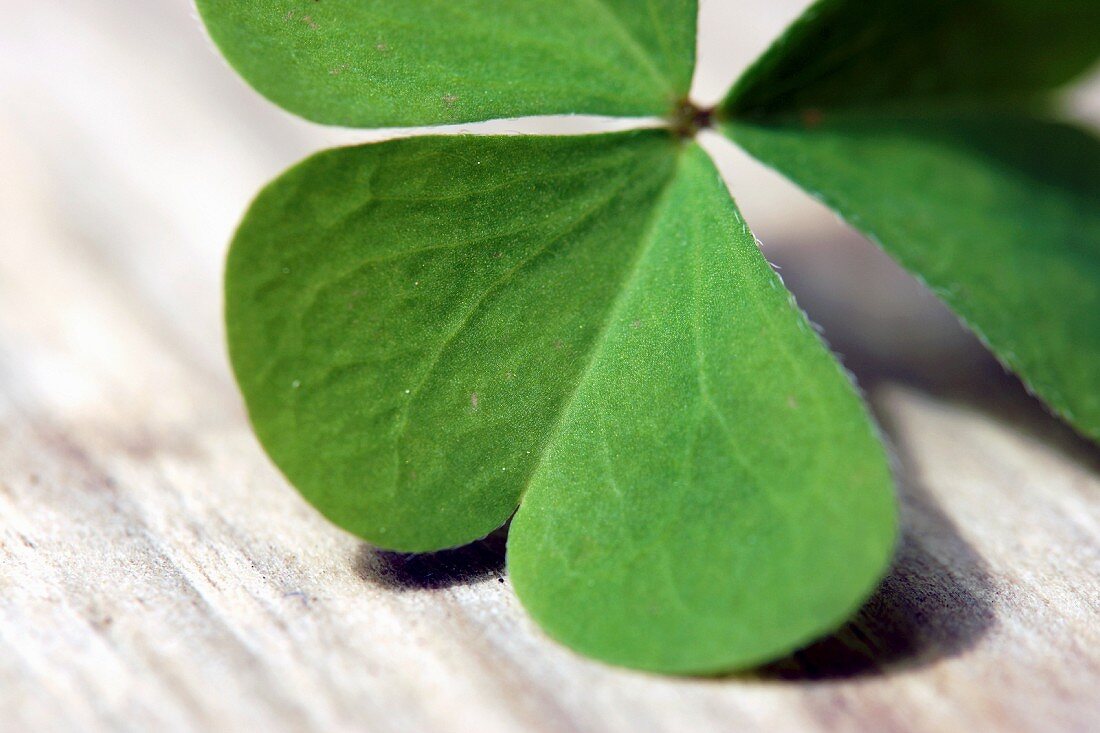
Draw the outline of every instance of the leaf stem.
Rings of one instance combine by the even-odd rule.
[[[692,139],[700,130],[708,129],[712,126],[715,109],[713,107],[701,108],[685,98],[674,107],[668,118],[670,127],[675,134],[684,139]]]

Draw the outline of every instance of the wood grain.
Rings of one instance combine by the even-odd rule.
[[[773,205],[772,188],[804,201],[760,170],[732,175],[732,185],[787,278],[867,388],[897,456],[906,530],[894,570],[854,622],[831,638],[754,674],[718,679],[668,679],[615,669],[579,658],[543,637],[520,609],[503,574],[503,533],[461,550],[414,558],[377,552],[328,525],[275,473],[250,434],[227,369],[221,338],[219,280],[225,240],[250,196],[265,180],[311,149],[367,136],[310,127],[272,109],[245,89],[210,51],[187,3],[175,0],[45,0],[7,14],[0,35],[0,716],[5,730],[526,731],[1085,731],[1100,726],[1100,455],[1021,393],[921,290],[811,203]],[[754,2],[752,51],[805,4]]]

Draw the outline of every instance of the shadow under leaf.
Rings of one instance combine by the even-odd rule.
[[[423,554],[399,553],[380,550],[365,544],[358,549],[355,560],[355,571],[362,580],[388,589],[399,591],[444,589],[462,584],[469,584],[491,578],[497,578],[503,582],[507,536],[507,524],[481,540],[456,548]]]

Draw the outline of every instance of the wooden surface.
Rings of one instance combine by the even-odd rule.
[[[328,525],[278,476],[253,440],[228,373],[219,318],[219,279],[226,238],[256,187],[293,160],[328,143],[365,139],[361,133],[319,130],[275,111],[245,89],[213,54],[184,0],[45,0],[10,8],[0,29],[0,722],[3,730],[524,731],[1086,731],[1100,726],[1100,456],[1023,394],[913,281],[790,188],[737,156],[724,159],[734,192],[787,279],[869,392],[897,455],[905,533],[894,571],[852,625],[812,648],[757,673],[720,679],[675,679],[627,672],[582,659],[544,638],[520,609],[503,574],[503,534],[462,550],[419,558],[381,554]],[[805,3],[760,1],[706,6],[716,32],[706,35],[701,93],[712,96]]]

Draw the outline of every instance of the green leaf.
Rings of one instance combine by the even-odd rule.
[[[1100,154],[1097,141],[1085,132],[1005,110],[1034,103],[1040,96],[1086,70],[1100,55],[1100,3],[1095,0],[930,0],[926,2],[825,0],[815,5],[734,87],[719,111],[727,134],[759,159],[791,178],[865,232],[936,291],[1031,389],[1089,436],[1100,437],[1100,190]]]
[[[471,542],[503,524],[514,510],[564,401],[575,383],[646,226],[646,214],[673,171],[676,149],[667,132],[652,131],[606,137],[425,137],[323,152],[286,173],[258,196],[232,244],[226,275],[227,322],[231,359],[260,440],[294,485],[333,521],[385,548],[422,552]]]
[[[317,122],[362,127],[428,125],[541,114],[576,113],[635,116],[664,115],[688,93],[695,61],[696,0],[559,0],[551,3],[508,0],[198,0],[197,5],[212,37],[232,65],[258,91],[287,110]]]
[[[1100,439],[1100,142],[1089,133],[1064,125],[1016,116],[970,116],[951,119],[885,118],[829,115],[811,130],[797,125],[727,124],[726,132],[753,155],[781,171],[869,235],[923,280],[985,340],[1009,368],[1021,375],[1032,390],[1086,434]]]
[[[1024,97],[1056,87],[1086,70],[1100,55],[1100,2],[1093,0],[836,0],[820,0],[738,81],[723,105],[725,115],[745,118],[863,107],[925,107],[929,102],[953,104]]]
[[[798,311],[760,253],[705,154],[661,130],[578,137],[427,137],[325,152],[302,163],[269,186],[252,206],[232,246],[227,271],[227,320],[231,358],[256,431],[272,458],[306,497],[335,522],[382,547],[416,552],[467,543],[504,523],[523,500],[509,537],[509,567],[522,600],[550,633],[585,653],[630,666],[681,672],[726,670],[770,658],[830,630],[860,604],[888,563],[894,536],[894,508],[884,452],[850,382]]]
[[[892,553],[895,518],[889,471],[883,451],[850,382],[812,330],[762,256],[708,158],[698,147],[686,151],[678,173],[649,213],[649,223],[630,276],[623,283],[576,390],[567,403],[510,530],[508,565],[516,591],[534,618],[554,637],[586,654],[614,663],[656,671],[703,673],[747,667],[789,652],[842,623],[875,586]]]

